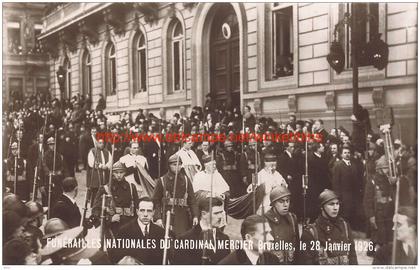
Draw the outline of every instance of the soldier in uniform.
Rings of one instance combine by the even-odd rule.
[[[271,228],[271,232],[274,238],[274,242],[280,243],[282,242],[287,244],[287,246],[278,250],[274,250],[273,252],[278,258],[281,264],[292,264],[296,262],[299,245],[299,238],[298,221],[296,215],[289,211],[291,193],[286,187],[278,186],[271,191],[270,195],[271,209],[263,215],[266,217]]]
[[[257,166],[257,171],[259,171],[260,167],[260,152],[259,154],[257,150],[257,163],[255,162],[256,158],[256,155],[255,155],[257,143],[254,139],[250,139],[248,143],[248,147],[246,147],[241,155],[239,165],[239,173],[241,174],[242,182],[247,186],[251,184],[252,182],[252,175],[255,174],[256,168]]]
[[[11,144],[12,155],[6,160],[7,164],[7,176],[5,186],[6,188],[6,192],[12,192],[19,196],[20,199],[25,200],[29,200],[29,186],[28,182],[26,178],[26,171],[25,169],[26,165],[26,161],[22,157],[18,157],[18,144],[19,143],[15,142]],[[14,190],[15,180],[16,182],[16,191]],[[17,173],[15,172],[17,168]]]
[[[46,150],[43,162],[43,170],[46,177],[44,182],[40,186],[42,197],[43,205],[47,205],[48,201],[49,183],[49,178],[51,174],[52,179],[51,202],[53,206],[56,200],[62,193],[62,189],[61,184],[64,178],[64,164],[62,155],[58,151],[55,154],[55,171],[53,170],[54,164],[54,149],[55,141],[54,137],[50,137],[47,141],[48,149]]]
[[[393,223],[392,219],[394,212],[394,202],[393,198],[395,193],[395,187],[396,179],[392,179],[388,177],[389,171],[388,163],[384,155],[376,161],[376,172],[371,179],[367,179],[364,197],[364,209],[370,224],[371,232],[371,240],[374,244],[383,245],[392,240],[393,234],[392,229]]]
[[[107,195],[112,197],[110,205],[107,209],[106,215],[111,224],[110,226],[111,230],[114,234],[118,232],[120,227],[131,221],[136,219],[136,209],[139,199],[136,188],[133,184],[129,184],[125,179],[126,167],[119,161],[114,164],[112,169],[113,171],[112,182],[99,188],[92,210],[93,217],[92,218],[94,224],[98,224],[99,218],[101,216],[102,206],[102,196]]]
[[[182,169],[182,165],[181,158],[174,154],[168,159],[169,168],[168,172],[162,177],[158,179],[154,192],[153,197],[154,204],[156,205],[155,218],[156,222],[155,223],[163,227],[166,215],[166,211],[170,210],[174,205],[175,219],[172,218],[172,223],[174,234],[178,236],[189,230],[192,226],[198,224],[198,215],[199,217],[198,209],[192,185],[186,176]],[[177,171],[177,177],[175,191],[175,197],[173,193],[175,181],[175,175]]]
[[[238,170],[238,162],[239,158],[237,154],[234,150],[232,141],[226,140],[224,143],[224,148],[219,154],[217,158],[217,164],[219,165],[219,169],[223,177],[228,184],[230,188],[231,196],[234,198],[238,197],[246,193],[246,187],[244,183],[240,180],[240,174]]]
[[[342,218],[338,216],[340,205],[339,199],[335,192],[327,189],[320,194],[319,198],[321,210],[320,216],[316,219],[315,223],[310,225],[306,228],[304,230],[301,238],[306,248],[301,251],[301,255],[299,261],[300,264],[307,264],[312,265],[316,264],[327,265],[340,265],[357,264],[357,258],[355,250],[355,246],[349,224]]]
[[[99,188],[99,187],[103,185],[109,181],[109,171],[112,165],[111,155],[107,149],[105,149],[103,139],[99,139],[97,142],[97,147],[90,149],[88,156],[88,166],[86,182],[89,193],[90,192],[89,196],[92,206]]]

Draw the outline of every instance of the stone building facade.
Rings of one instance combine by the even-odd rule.
[[[91,94],[94,106],[102,93],[106,98],[108,112],[114,112],[143,109],[156,114],[164,107],[165,116],[169,117],[183,105],[189,110],[194,105],[203,106],[206,94],[211,93],[215,98],[232,106],[248,105],[257,110],[258,115],[270,116],[277,120],[286,120],[289,114],[295,114],[298,118],[323,118],[327,128],[333,127],[335,123],[351,129],[352,91],[352,75],[350,59],[349,30],[346,25],[339,28],[337,34],[346,54],[346,68],[339,76],[330,67],[326,59],[335,32],[334,27],[351,8],[351,4],[342,3],[125,3],[67,3],[44,17],[44,28],[40,39],[50,53],[50,82],[55,95],[60,95],[56,74],[60,65],[66,70],[66,82],[64,98],[78,94]],[[359,3],[358,11],[369,15],[371,19],[361,22],[361,39],[367,42],[372,33],[382,33],[382,39],[389,44],[389,62],[387,67],[380,71],[368,65],[359,68],[359,103],[370,110],[384,106],[392,106],[395,114],[397,135],[401,133],[402,139],[412,143],[416,142],[417,68],[417,3]],[[371,113],[372,125],[377,125]]]
[[[42,31],[42,20],[45,4],[35,3],[3,3],[3,73],[2,71],[3,78],[2,82],[3,90],[2,96],[3,102],[3,108],[7,108],[14,96],[23,97],[37,93],[48,92],[49,88],[49,68],[48,55],[43,52],[36,38]]]

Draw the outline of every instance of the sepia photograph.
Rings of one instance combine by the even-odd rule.
[[[418,263],[417,213],[418,55],[418,3],[382,2],[257,2],[2,2],[2,135],[3,145],[2,226],[3,232],[2,265],[81,265],[306,265],[312,268],[321,265],[371,265],[415,267]]]

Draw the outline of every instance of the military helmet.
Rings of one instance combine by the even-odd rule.
[[[270,193],[270,205],[273,205],[275,201],[276,201],[287,196],[290,196],[291,194],[291,192],[286,187],[282,186],[277,186],[273,188]]]
[[[117,163],[114,163],[112,168],[114,172],[117,171],[126,171],[126,168],[124,164],[119,161],[115,162]]]
[[[338,195],[333,191],[328,189],[324,189],[324,191],[320,193],[319,198],[320,206],[322,206],[329,202],[330,201],[334,199],[339,199]]]
[[[177,161],[179,165],[182,165],[182,161],[180,157],[178,157],[178,156],[176,153],[174,154],[173,155],[169,157],[168,162],[168,164],[173,164],[175,163],[176,165]]]
[[[376,170],[384,168],[388,168],[389,165],[386,159],[385,155],[381,156],[377,161],[376,159],[375,166]]]

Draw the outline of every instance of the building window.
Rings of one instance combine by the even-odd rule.
[[[107,46],[105,52],[105,66],[106,94],[108,96],[117,94],[116,93],[116,60],[115,47],[114,45],[111,41]]]
[[[9,78],[9,92],[12,99],[12,102],[14,102],[18,100],[23,100],[23,79],[21,78]]]
[[[146,77],[147,79],[146,61],[147,57],[146,48],[146,42],[144,34],[142,32],[138,32],[135,37],[133,41],[133,65],[134,85],[133,89],[134,94],[138,93],[147,92],[147,82]]]
[[[91,71],[91,58],[90,54],[88,50],[85,50],[82,56],[82,94],[85,95],[91,95],[92,86]]]
[[[23,54],[21,42],[20,23],[18,22],[8,22],[7,24],[7,28],[8,48],[8,52],[12,54]]]
[[[356,33],[359,43],[360,48],[363,48],[370,40],[375,34],[379,33],[379,3],[343,3],[345,4],[340,4],[339,17],[340,20],[344,18],[346,12],[351,15],[352,5],[355,5],[356,13],[357,20],[360,22],[359,29]],[[339,39],[342,45],[345,50],[346,62],[345,66],[347,69],[351,68],[351,36],[350,38],[351,29],[350,25],[346,24],[343,30],[339,28]],[[358,62],[358,66],[369,66],[367,57],[363,57],[362,50],[358,50],[360,54],[357,57]]]
[[[184,89],[184,37],[183,28],[179,20],[176,19],[172,24],[172,27],[169,28],[171,34],[170,38],[171,58],[170,56],[171,66],[170,64],[172,78],[170,88],[170,92],[173,93]]]
[[[64,98],[67,99],[71,98],[72,91],[71,86],[72,86],[71,77],[71,63],[68,57],[66,57],[64,61],[64,62],[63,66],[66,72],[65,79],[65,85]]]
[[[277,3],[274,3],[272,7],[272,62],[272,78],[275,79],[280,77],[284,77],[293,75],[293,59],[294,55],[293,50],[294,47],[293,42],[293,6],[286,6],[288,7],[281,6]]]

